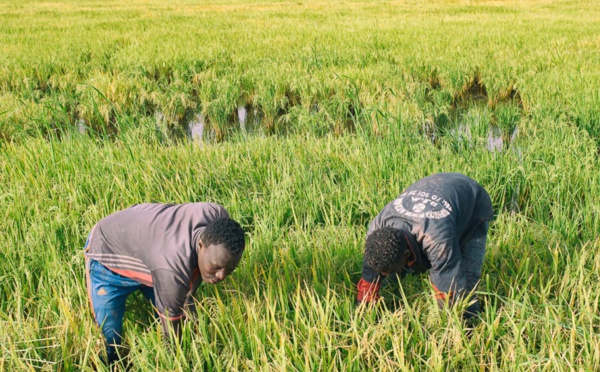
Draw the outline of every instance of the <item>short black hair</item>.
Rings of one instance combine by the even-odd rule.
[[[367,266],[379,272],[381,272],[391,267],[402,259],[402,256],[407,248],[406,240],[400,229],[389,227],[384,227],[376,230],[367,236],[365,245],[364,262]]]
[[[236,255],[242,252],[245,247],[245,240],[244,231],[238,222],[229,218],[220,218],[212,221],[208,224],[202,233],[201,238],[202,242],[206,247],[215,244],[223,244],[230,254]]]

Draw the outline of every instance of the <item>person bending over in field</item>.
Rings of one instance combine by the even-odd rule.
[[[379,293],[383,278],[390,274],[399,274],[400,279],[408,273],[419,273],[428,270],[431,282],[439,305],[453,304],[469,295],[475,289],[481,274],[481,269],[483,262],[489,221],[493,219],[493,212],[489,195],[481,185],[464,175],[456,173],[440,173],[422,179],[411,185],[394,200],[387,204],[370,224],[367,234],[363,263],[362,277],[358,283],[357,303],[374,302],[380,298]],[[470,297],[473,302],[467,307],[464,314],[465,320],[475,316],[480,310],[477,300]]]
[[[139,204],[106,217],[96,224],[89,236],[85,247],[87,290],[94,317],[106,340],[108,364],[118,359],[117,347],[121,342],[126,297],[138,289],[151,302],[160,318],[164,335],[180,337],[180,323],[185,314],[184,310],[195,311],[192,296],[202,281],[214,284],[221,282],[237,267],[245,247],[244,231],[238,223],[230,218],[223,206],[210,203],[189,203],[180,205],[170,204]]]

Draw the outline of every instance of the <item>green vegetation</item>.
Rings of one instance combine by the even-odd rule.
[[[594,2],[548,2],[450,1],[443,3],[388,1],[333,2],[217,1],[10,1],[0,3],[0,278],[0,370],[98,370],[102,340],[88,309],[82,250],[88,232],[99,218],[138,202],[214,201],[223,204],[248,232],[248,249],[239,269],[220,286],[202,286],[198,294],[199,316],[186,324],[182,346],[165,347],[148,306],[135,310],[142,298],[133,298],[124,334],[132,370],[596,370],[600,369],[600,161],[600,74],[600,10]],[[490,192],[498,217],[491,230],[480,291],[485,305],[483,320],[469,333],[459,319],[460,309],[438,311],[425,275],[384,290],[391,311],[354,308],[354,285],[359,278],[366,225],[385,204],[416,179],[440,171],[460,171],[479,181]],[[206,118],[205,143],[186,141],[187,123],[200,113]],[[257,131],[238,128],[238,106],[258,112]]]

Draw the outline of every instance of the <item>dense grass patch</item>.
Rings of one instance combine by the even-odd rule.
[[[381,121],[402,118],[407,125],[418,126],[427,121],[437,122],[477,82],[486,90],[482,100],[494,111],[498,102],[517,96],[524,113],[552,120],[562,119],[583,129],[598,141],[599,76],[596,72],[600,13],[593,2],[552,2],[447,2],[433,3],[350,1],[337,2],[215,1],[210,2],[178,1],[167,4],[145,0],[128,2],[87,0],[52,3],[36,1],[2,3],[0,7],[0,121],[0,137],[13,140],[82,126],[107,136],[139,127],[163,131],[168,139],[182,137],[194,113],[202,114],[219,141],[238,126],[237,107],[250,107],[261,113],[260,132],[343,133],[361,125],[378,130]]]
[[[248,247],[239,269],[223,284],[202,286],[197,294],[199,316],[186,324],[181,346],[164,346],[159,328],[140,297],[131,299],[124,329],[132,370],[600,370],[600,292],[597,288],[600,270],[600,198],[598,60],[600,13],[594,2],[461,2],[418,3],[399,1],[287,2],[265,1],[63,1],[10,1],[0,4],[0,255],[0,370],[100,370],[101,337],[92,320],[85,291],[82,247],[89,231],[100,218],[136,203],[207,201],[222,203],[247,231]],[[460,171],[479,181],[489,191],[497,217],[490,230],[480,292],[484,305],[483,320],[470,331],[459,320],[460,309],[438,310],[427,277],[415,277],[384,289],[388,310],[353,307],[367,224],[390,199],[415,180],[438,171]],[[186,141],[189,122],[204,119],[204,143]],[[254,122],[241,124],[243,112]]]
[[[130,348],[130,359],[140,370],[204,368],[237,369],[390,369],[420,367],[463,369],[483,363],[493,369],[536,369],[546,366],[597,368],[598,332],[598,243],[599,167],[591,138],[565,124],[549,124],[549,130],[522,130],[520,151],[490,152],[484,146],[460,153],[449,143],[435,147],[427,138],[415,137],[409,142],[401,131],[391,131],[385,138],[371,135],[243,139],[213,146],[142,144],[133,137],[102,143],[84,136],[58,142],[35,139],[2,148],[2,218],[1,307],[2,368],[20,369],[32,366],[65,369],[95,368],[101,343],[87,308],[81,249],[88,231],[99,218],[132,204],[146,201],[179,202],[208,200],[223,203],[248,231],[249,246],[242,264],[224,285],[202,287],[198,294],[200,317],[187,324],[183,345],[174,353],[163,347],[150,313],[142,311],[128,317],[126,341]],[[490,191],[498,217],[492,226],[481,289],[486,306],[483,320],[468,339],[456,313],[438,311],[425,278],[409,278],[400,292],[393,286],[385,291],[391,306],[400,307],[395,313],[354,309],[354,283],[359,279],[362,247],[367,223],[383,205],[413,180],[436,171],[461,171],[479,180]]]

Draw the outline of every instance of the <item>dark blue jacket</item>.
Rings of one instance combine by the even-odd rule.
[[[484,221],[493,219],[493,212],[489,195],[482,186],[472,179],[459,173],[440,173],[422,179],[411,185],[395,199],[386,205],[370,224],[367,235],[382,227],[393,227],[409,232],[406,237],[413,254],[408,270],[414,272],[423,272],[430,269],[430,278],[435,290],[444,293],[464,290],[465,286],[465,277],[461,269],[461,253],[459,243],[464,240],[473,228]],[[363,268],[363,280],[372,284],[380,274],[365,264]]]

